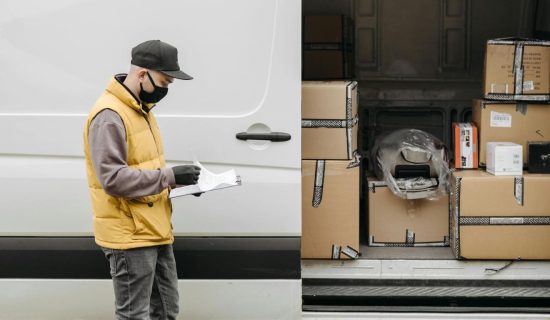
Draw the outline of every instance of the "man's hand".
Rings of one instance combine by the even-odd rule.
[[[182,165],[176,166],[171,168],[174,172],[176,184],[181,185],[192,185],[197,183],[199,178],[200,172],[201,169],[197,166],[193,165]]]

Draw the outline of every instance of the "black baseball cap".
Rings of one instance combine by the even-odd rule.
[[[142,43],[133,48],[131,53],[132,57],[131,64],[134,65],[152,70],[158,71],[171,77],[183,80],[190,80],[194,78],[182,71],[181,72],[178,62],[178,53],[177,48],[167,43],[157,40],[150,40]]]

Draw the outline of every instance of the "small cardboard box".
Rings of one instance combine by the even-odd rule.
[[[522,145],[524,165],[526,165],[527,155],[527,141],[550,141],[550,104],[524,104],[513,101],[500,101],[474,100],[472,111],[472,119],[478,128],[479,136],[479,165],[483,167],[486,165],[486,148],[487,142],[513,142]]]
[[[357,130],[358,126],[357,107],[357,82],[353,81],[303,81],[302,86],[302,159],[317,159],[348,160],[352,159],[357,149]]]
[[[484,75],[484,95],[485,99],[504,100],[529,101],[550,101],[550,41],[506,38],[487,41]]]
[[[454,166],[458,169],[471,169],[478,168],[478,141],[477,143],[478,135],[477,128],[474,123],[453,123],[454,145],[455,145],[454,156]]]
[[[348,17],[341,15],[317,15],[313,16],[305,16],[303,20],[303,61],[302,66],[303,70],[302,79],[309,80],[348,79],[353,77],[354,73],[353,23]]]
[[[550,188],[550,176],[541,174],[534,174],[524,173],[523,177],[499,176],[494,176],[482,170],[455,171],[451,178],[451,246],[457,259],[550,259],[550,198],[547,193]]]
[[[504,175],[513,176],[522,175],[523,167],[523,161],[522,157],[523,151],[521,145],[515,143],[505,142],[487,142],[487,172],[488,172],[494,175]]]
[[[393,194],[384,181],[368,180],[368,246],[400,247],[427,246],[449,246],[449,201],[448,196],[443,197],[436,200],[420,199],[411,200],[403,199]]]
[[[302,233],[301,246],[302,258],[323,259],[350,259],[358,258],[359,252],[359,167],[349,168],[349,161],[304,160],[302,164]]]

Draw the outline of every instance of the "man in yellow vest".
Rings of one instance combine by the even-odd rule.
[[[158,40],[150,40],[133,47],[130,73],[115,75],[109,82],[105,91],[95,104],[88,117],[84,131],[84,145],[87,169],[88,184],[92,202],[95,241],[102,248],[110,265],[110,273],[113,280],[115,296],[116,319],[176,319],[179,310],[178,279],[172,245],[174,240],[171,221],[172,207],[168,196],[170,188],[179,185],[197,184],[201,168],[191,165],[183,165],[166,168],[162,141],[157,123],[151,109],[168,93],[168,86],[176,79],[189,80],[193,78],[181,71],[178,62],[176,48]]]

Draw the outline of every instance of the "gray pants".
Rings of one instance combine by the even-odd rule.
[[[176,319],[179,311],[178,303],[179,299],[177,286],[178,282],[175,260],[172,245],[158,246],[121,250],[102,248],[110,265],[110,273],[113,281],[115,296],[115,314],[117,320],[123,320]]]

